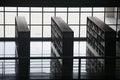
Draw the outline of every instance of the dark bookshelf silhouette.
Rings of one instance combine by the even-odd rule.
[[[69,27],[62,19],[63,18],[57,17],[52,17],[51,20],[51,36],[52,40],[51,55],[53,57],[72,57],[73,55],[73,32]],[[52,78],[56,79],[57,78],[62,79],[60,78],[65,78],[65,79],[69,78],[72,79],[73,71],[73,60],[71,59],[54,59],[52,60],[51,61],[51,68]]]
[[[16,16],[18,17],[15,17],[15,27],[16,31],[15,29],[16,33],[15,31],[16,43],[16,57],[21,58],[17,60],[16,61],[16,67],[17,79],[20,80],[29,80],[30,65],[30,59],[26,59],[29,58],[30,56],[30,31],[29,31],[27,23],[24,17],[20,16]],[[25,58],[26,56],[27,58]]]
[[[86,52],[87,56],[98,57],[115,57],[116,55],[116,32],[111,28],[99,19],[96,17],[87,17],[87,47]],[[108,59],[90,59],[86,61],[86,68],[87,72],[92,73],[103,73],[101,72],[108,74],[110,74],[114,76],[115,72],[115,59],[110,59],[106,58]]]

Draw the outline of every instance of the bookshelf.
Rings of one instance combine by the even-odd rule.
[[[52,17],[51,20],[51,30],[52,44],[51,53],[52,57],[72,57],[73,55],[73,32],[69,27],[62,19],[63,18],[57,17]],[[52,77],[55,78],[72,78],[73,72],[73,60],[71,59],[61,59],[55,60],[55,59],[51,61],[51,71],[54,76]]]
[[[16,18],[15,16],[15,27],[16,31],[15,29],[15,34],[16,42],[15,40],[16,46],[16,57],[21,58],[25,57],[29,58],[30,56],[30,32],[27,24],[25,18],[21,16],[17,16]],[[19,59],[17,60],[16,61],[16,67],[17,79],[20,80],[29,80],[29,71],[30,67],[29,69],[30,65],[30,59]]]
[[[104,57],[108,56],[111,57],[115,57],[116,55],[116,32],[111,28],[99,19],[96,17],[87,17],[87,47],[86,52],[87,54],[85,55],[94,57],[98,56],[96,57]],[[115,73],[115,60],[113,59],[89,59],[91,60],[86,60],[86,66],[87,64],[86,68],[87,72],[105,72],[109,73],[110,72]]]

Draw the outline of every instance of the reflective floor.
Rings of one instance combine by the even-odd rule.
[[[33,77],[37,78],[41,77],[44,78],[48,78],[43,76],[49,75],[50,71],[50,59],[45,60],[43,59],[39,60],[41,59],[32,60],[31,58],[30,63],[30,72],[31,78],[35,78]],[[51,42],[47,41],[48,42],[43,41],[45,42],[37,41],[39,42],[30,42],[30,56],[33,57],[50,57],[51,55]],[[0,42],[0,57],[15,57],[15,42]],[[3,74],[8,76],[9,74],[10,76],[14,74],[15,76],[15,60],[0,60],[0,72],[1,76]],[[78,41],[74,42],[74,56],[86,56],[85,51],[86,53],[86,42],[76,42]],[[78,73],[78,60],[76,59],[74,59],[73,71],[74,73]],[[85,66],[86,62],[87,61],[83,60],[81,62],[81,72],[86,72],[86,64]],[[34,76],[39,76],[37,77]]]

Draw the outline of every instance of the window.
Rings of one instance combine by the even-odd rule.
[[[30,27],[31,38],[51,38],[51,17],[58,16],[56,17],[61,17],[71,28],[74,32],[74,37],[79,38],[85,38],[86,36],[86,18],[89,16],[95,16],[102,20],[103,21],[115,30],[120,29],[119,26],[120,26],[119,7],[0,7],[0,38],[6,37],[9,38],[15,38],[15,28],[15,16],[24,16],[27,22],[29,29]]]
[[[2,26],[0,26],[0,36],[1,38],[4,37],[4,27]]]
[[[69,13],[68,16],[68,24],[79,24],[79,13]]]
[[[43,26],[43,37],[51,37],[51,27],[49,26]]]
[[[31,13],[31,24],[42,24],[42,13]]]
[[[31,37],[42,37],[42,26],[31,26]]]
[[[80,37],[86,37],[86,26],[80,26]]]
[[[70,27],[74,32],[74,37],[79,37],[79,33],[78,35],[79,31],[79,26],[70,26]]]
[[[15,27],[13,26],[5,26],[5,37],[15,37]]]

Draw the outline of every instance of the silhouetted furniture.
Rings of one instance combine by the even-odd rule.
[[[119,78],[120,78],[119,73],[120,75],[120,59],[116,59],[116,77]],[[120,41],[116,41],[116,56],[119,57],[120,57]]]
[[[30,65],[30,59],[26,59],[29,58],[30,56],[30,31],[29,31],[27,23],[24,17],[17,16],[16,18],[15,16],[15,24],[16,28],[15,26],[16,31],[15,29],[16,33],[15,31],[16,43],[16,56],[21,59],[16,60],[16,72],[18,76],[17,76],[19,80],[25,80],[29,79],[29,71],[30,67],[29,69]],[[26,56],[27,58],[25,58]]]
[[[86,50],[87,56],[97,57],[95,56],[102,57],[106,57],[104,56],[109,57],[107,56],[111,57],[115,57],[116,55],[116,32],[111,28],[103,22],[97,18],[95,17],[87,17],[87,52]],[[107,74],[113,75],[114,77],[115,71],[115,59],[108,59],[102,60],[104,59],[90,59],[86,61],[86,68],[87,72],[91,72],[89,73],[93,72],[94,74],[94,72],[98,73],[96,72],[100,73],[100,72],[102,73],[103,72]]]
[[[117,35],[118,40],[120,43],[120,30],[118,30]]]
[[[51,53],[52,57],[72,57],[73,55],[73,32],[65,22],[59,17],[52,17],[51,20],[51,32],[52,42],[52,46]],[[73,71],[73,60],[71,59],[61,59],[55,60],[57,59],[53,59],[51,62],[51,71],[54,79],[55,78],[67,78],[65,79],[69,78],[72,79]]]

